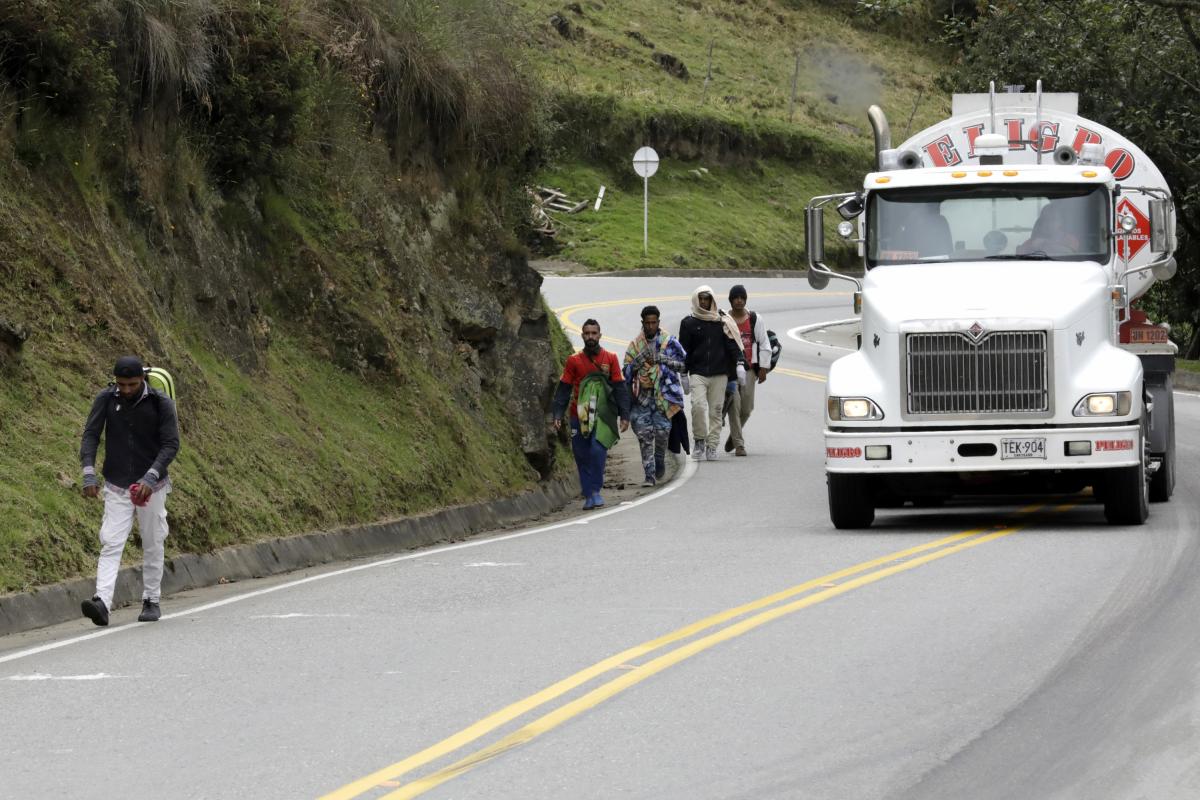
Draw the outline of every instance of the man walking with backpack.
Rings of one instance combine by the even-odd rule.
[[[747,309],[748,296],[744,285],[733,285],[729,292],[730,316],[738,328],[745,361],[750,367],[747,380],[728,396],[725,410],[728,416],[730,433],[724,447],[725,452],[733,451],[736,456],[743,457],[747,455],[744,439],[744,427],[753,411],[756,385],[765,382],[771,363],[772,347],[768,336],[765,322],[761,315]]]
[[[100,532],[101,550],[98,562],[95,596],[81,604],[83,614],[99,626],[107,626],[116,580],[124,548],[136,516],[143,550],[143,606],[138,621],[157,621],[160,617],[160,593],[164,561],[164,543],[169,531],[165,502],[171,486],[167,468],[178,452],[179,440],[175,404],[168,396],[148,386],[141,361],[132,355],[117,359],[113,372],[116,381],[96,395],[83,432],[80,455],[83,474],[83,495],[88,498],[104,497],[104,513]],[[95,460],[102,435],[105,435],[105,459],[103,467],[103,488],[96,473]]]
[[[581,329],[584,348],[567,359],[553,402],[554,429],[559,430],[569,402],[569,410],[572,450],[578,469],[584,501],[583,510],[603,507],[605,502],[601,494],[608,450],[629,427],[630,398],[617,355],[600,347],[601,329],[597,320],[587,319]]]

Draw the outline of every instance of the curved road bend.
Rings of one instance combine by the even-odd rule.
[[[746,435],[750,457],[686,467],[673,484],[642,503],[552,527],[306,574],[199,592],[168,601],[163,623],[138,626],[122,611],[112,632],[95,637],[85,621],[0,643],[0,797],[240,797],[643,798],[1200,797],[1200,634],[1194,611],[1200,607],[1200,478],[1200,396],[1178,394],[1180,486],[1173,502],[1153,507],[1150,525],[1111,529],[1087,497],[1055,497],[982,507],[961,502],[936,510],[883,511],[869,532],[836,532],[828,525],[822,472],[821,407],[826,358],[785,339],[784,361],[763,387]],[[594,315],[616,341],[635,335],[639,307],[653,297],[674,330],[697,279],[552,278],[544,291],[569,328]],[[745,280],[753,303],[776,331],[847,316],[848,296],[812,292],[800,280]]]

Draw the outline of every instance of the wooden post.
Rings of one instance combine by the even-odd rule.
[[[800,52],[797,48],[795,52],[795,63],[791,86],[791,94],[788,113],[789,123],[793,122],[794,111],[797,91],[798,79],[800,68]]]
[[[907,140],[912,123],[923,95],[924,86],[920,87],[920,88],[913,107],[905,127],[904,137],[901,141]]]
[[[703,86],[703,90],[702,103],[706,103],[708,89],[711,82],[712,74],[712,53],[715,40],[710,40],[710,44],[708,50],[708,60],[707,71]]]

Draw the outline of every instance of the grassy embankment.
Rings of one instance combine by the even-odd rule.
[[[538,306],[511,236],[525,156],[535,133],[531,87],[509,67],[511,31],[490,4],[458,0],[440,4],[303,0],[147,0],[127,7],[41,0],[0,9],[0,345],[0,594],[92,572],[101,506],[80,497],[77,450],[84,417],[115,356],[132,351],[171,369],[178,381],[182,447],[176,466],[168,553],[201,552],[234,543],[411,513],[513,492],[536,483],[512,404],[541,390],[516,390],[491,353],[523,343]],[[543,339],[545,371],[552,371],[549,343]]]
[[[772,0],[756,3],[717,0],[665,3],[612,0],[566,4],[541,0],[518,1],[530,31],[529,58],[559,102],[557,149],[538,180],[566,191],[573,199],[594,198],[600,184],[607,187],[602,210],[559,216],[558,258],[578,261],[593,269],[684,266],[695,268],[802,268],[803,205],[811,195],[853,189],[870,165],[872,137],[864,112],[870,103],[880,103],[890,116],[895,142],[946,115],[950,100],[932,87],[942,61],[926,47],[871,30],[852,4]],[[642,255],[642,182],[631,169],[632,152],[643,143],[655,145],[664,161],[650,184],[650,255]],[[664,53],[682,61],[690,75],[686,81],[663,67]],[[789,110],[797,51],[801,58],[794,109]],[[549,20],[555,13],[570,26],[566,37]],[[704,88],[712,42],[712,79]]]

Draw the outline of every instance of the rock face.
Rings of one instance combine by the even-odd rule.
[[[3,317],[0,317],[0,365],[15,360],[28,336],[24,328],[9,321]]]
[[[690,74],[686,66],[682,60],[670,54],[662,52],[656,52],[652,54],[652,59],[663,69],[673,76],[686,81],[690,79]]]
[[[34,172],[11,195],[28,197],[24,204],[0,202],[0,228],[8,237],[0,247],[0,279],[21,275],[30,287],[0,301],[0,369],[17,363],[28,337],[45,347],[70,347],[70,340],[87,342],[103,353],[86,371],[101,381],[113,352],[133,352],[170,367],[195,399],[202,370],[183,359],[178,336],[180,323],[190,326],[205,344],[250,377],[268,369],[274,337],[284,334],[350,374],[402,388],[419,382],[424,396],[456,407],[473,418],[471,437],[486,430],[505,451],[520,450],[540,478],[549,475],[553,452],[545,417],[556,374],[540,291],[541,277],[508,242],[512,239],[493,207],[451,189],[449,176],[428,166],[418,187],[389,188],[390,162],[381,155],[378,177],[356,186],[361,201],[336,203],[304,186],[244,187],[236,192],[154,197],[153,215],[135,229],[84,197],[40,187]],[[66,321],[52,334],[50,319]]]

